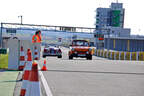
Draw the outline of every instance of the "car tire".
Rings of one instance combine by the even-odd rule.
[[[92,55],[89,55],[85,58],[87,58],[87,60],[92,60]]]
[[[46,58],[45,54],[44,56],[43,54],[43,58]]]
[[[92,54],[89,58],[89,60],[92,60]]]
[[[62,58],[62,55],[59,55],[58,58]]]
[[[70,54],[69,59],[73,59],[73,55],[72,57]]]

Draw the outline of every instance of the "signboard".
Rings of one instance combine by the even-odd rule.
[[[120,27],[120,10],[113,10],[112,13],[112,26],[115,27]]]
[[[76,32],[76,28],[72,27],[60,27],[60,30],[63,31],[67,31]]]
[[[16,29],[6,29],[7,34],[8,33],[12,33],[16,34]]]

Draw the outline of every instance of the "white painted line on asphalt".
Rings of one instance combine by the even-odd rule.
[[[47,96],[53,96],[51,91],[45,78],[42,72],[40,70],[39,72],[40,76],[45,90]],[[38,65],[39,68],[37,69],[40,69],[40,67]]]

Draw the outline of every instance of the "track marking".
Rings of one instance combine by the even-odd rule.
[[[40,70],[39,72],[40,76],[45,90],[47,96],[53,96],[51,91],[45,78],[42,72]],[[37,69],[40,69],[40,67],[38,65],[39,68]]]

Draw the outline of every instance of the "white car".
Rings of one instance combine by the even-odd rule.
[[[50,45],[46,45],[44,48],[43,53],[43,58],[45,58],[47,56],[57,56],[58,58],[62,58],[62,52],[60,48],[58,48],[60,47],[54,44],[48,44]]]

